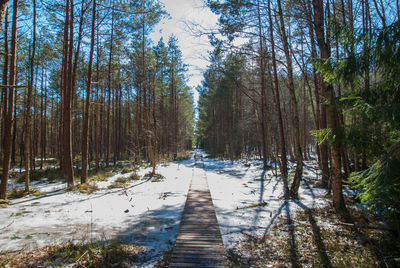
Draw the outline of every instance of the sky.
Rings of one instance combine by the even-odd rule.
[[[187,84],[192,88],[195,104],[197,104],[198,98],[198,94],[195,89],[197,85],[200,85],[203,77],[202,75],[208,65],[208,51],[212,51],[212,47],[209,42],[207,35],[201,35],[195,34],[199,28],[204,30],[215,29],[218,19],[217,15],[213,14],[209,8],[205,7],[202,0],[161,0],[170,16],[168,19],[164,19],[156,26],[154,32],[149,36],[156,44],[162,36],[166,43],[170,35],[175,35],[178,40],[178,44],[182,52],[182,56],[184,63],[188,65],[188,71],[187,76],[188,80]]]

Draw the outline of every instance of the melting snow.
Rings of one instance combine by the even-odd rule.
[[[30,250],[47,245],[71,241],[76,242],[105,241],[116,239],[136,243],[146,248],[143,266],[153,266],[173,244],[177,235],[180,221],[193,171],[195,159],[191,159],[183,162],[160,165],[156,171],[167,178],[160,182],[154,182],[141,180],[132,182],[125,189],[110,189],[106,188],[118,177],[131,175],[133,173],[117,174],[105,181],[96,183],[100,190],[89,195],[75,192],[64,191],[66,185],[62,183],[34,182],[35,187],[48,195],[38,197],[30,196],[13,200],[10,206],[0,210],[0,251],[21,249]],[[318,179],[315,162],[306,162],[304,177],[299,191],[300,201],[285,203],[283,199],[283,189],[281,180],[273,175],[273,170],[264,171],[261,167],[262,163],[256,160],[232,161],[208,159],[204,153],[197,151],[197,155],[201,153],[224,243],[227,249],[237,246],[247,234],[266,234],[277,218],[293,214],[300,209],[327,205],[327,201],[322,197],[327,191],[310,187],[310,182]],[[150,169],[141,169],[138,174],[142,176]]]

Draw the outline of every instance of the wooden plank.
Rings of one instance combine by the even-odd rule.
[[[206,240],[208,239],[221,241],[221,239],[220,238],[215,236],[216,235],[202,235],[186,233],[185,234],[181,234],[178,239],[186,240],[187,239],[195,240],[197,239]]]
[[[200,263],[209,262],[207,263],[214,262],[221,262],[223,261],[221,257],[221,255],[201,255],[193,253],[191,254],[187,254],[173,255],[171,258],[171,260],[176,260],[176,262],[202,262]]]
[[[197,247],[193,247],[187,246],[189,247],[174,248],[174,254],[178,254],[185,253],[191,254],[195,253],[200,255],[205,254],[224,254],[224,249],[220,247],[215,248],[213,247],[201,248]]]
[[[172,254],[169,267],[228,267],[227,261],[220,231],[206,177],[203,170],[202,174],[198,174],[201,169],[195,169],[182,216],[179,231]]]
[[[176,246],[183,247],[183,248],[188,247],[206,248],[219,248],[217,247],[223,248],[223,247],[222,243],[201,243],[198,241],[189,241],[187,242],[177,241]]]
[[[224,267],[228,267],[222,262],[177,262],[181,260],[175,260],[175,261],[172,266],[168,266],[171,267],[190,267],[207,268]]]
[[[202,247],[204,248],[199,247],[187,246],[189,247],[174,248],[173,256],[180,256],[185,254],[192,255],[198,255],[198,257],[211,256],[216,257],[214,256],[219,256],[219,257],[225,253],[223,252],[225,252],[223,247],[216,247],[218,248],[212,247]]]

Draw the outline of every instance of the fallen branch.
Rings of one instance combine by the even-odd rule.
[[[338,225],[345,226],[354,228],[371,229],[382,230],[389,231],[393,231],[395,230],[385,225],[375,226],[366,225],[358,224],[346,223],[341,222],[337,223],[330,223],[334,225]],[[293,219],[291,220],[294,221],[294,222],[305,225],[309,224],[308,222],[300,221]]]
[[[394,229],[389,227],[385,225],[376,226],[364,225],[360,224],[342,223],[332,223],[335,225],[339,225],[351,227],[357,228],[368,229],[384,230],[387,231],[394,231]]]
[[[252,208],[262,206],[262,207],[267,205],[269,203],[265,202],[260,202],[262,203],[252,204],[247,206],[241,207],[237,207],[237,210],[241,209]]]
[[[0,228],[0,230],[4,230],[10,226],[14,223],[14,219],[11,223],[5,226]]]
[[[88,250],[87,250],[77,259],[76,263],[80,264],[79,263],[80,261],[88,252]]]

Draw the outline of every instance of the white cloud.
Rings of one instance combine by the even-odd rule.
[[[178,44],[181,50],[184,63],[188,65],[188,85],[191,87],[194,94],[194,100],[197,105],[198,94],[195,89],[202,81],[202,75],[208,64],[208,51],[212,50],[212,47],[209,43],[207,36],[194,34],[192,29],[197,25],[203,29],[215,29],[218,19],[217,15],[213,14],[203,3],[201,0],[162,0],[165,6],[166,11],[170,14],[171,18],[169,19],[165,19],[156,26],[154,31],[150,36],[153,41],[157,42],[162,36],[166,43],[170,35],[175,35],[178,40]]]

